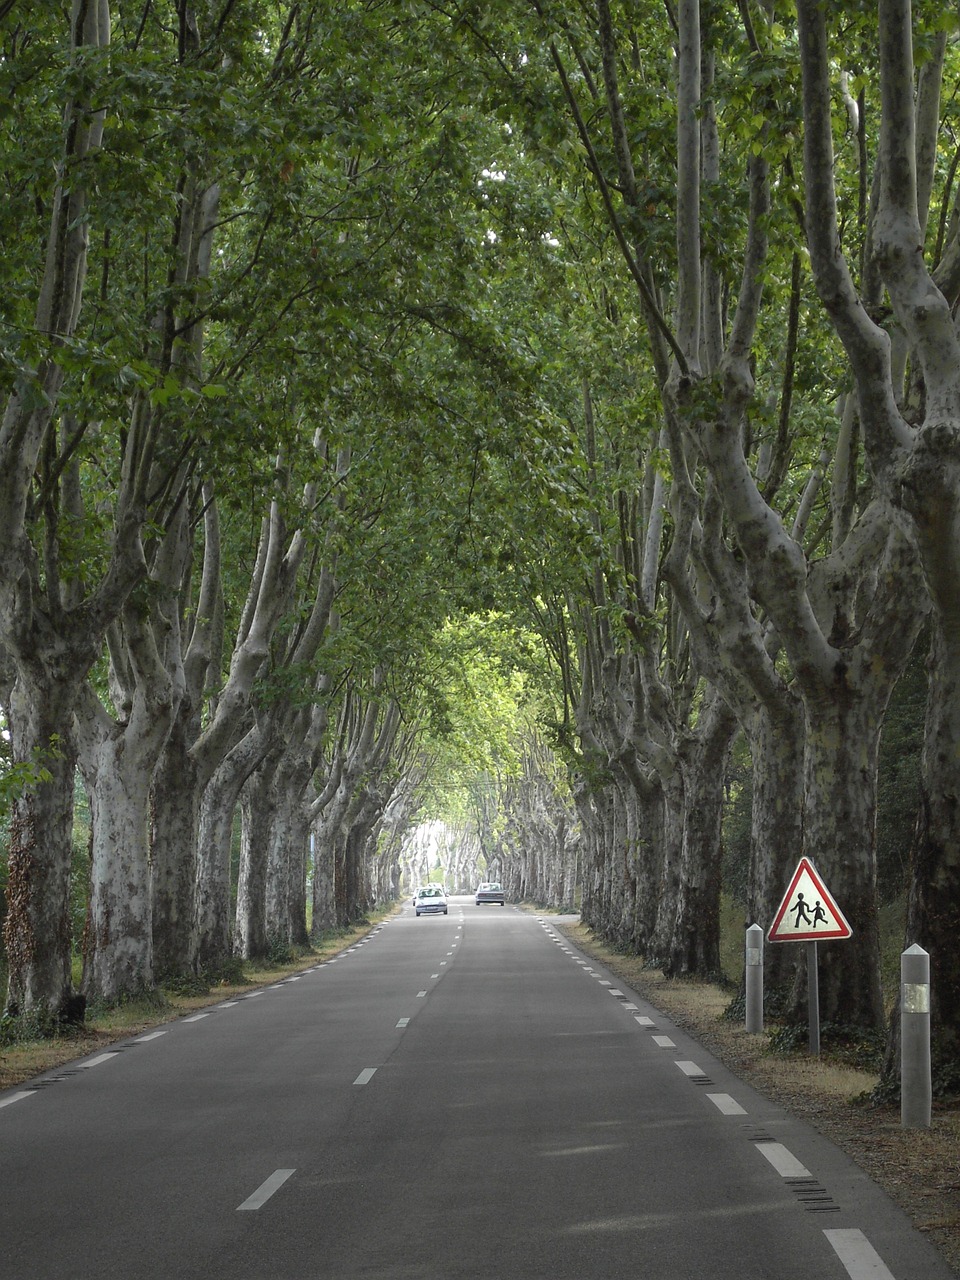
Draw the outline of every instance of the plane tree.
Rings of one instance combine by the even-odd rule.
[[[184,499],[192,438],[203,430],[202,395],[196,381],[195,297],[207,269],[216,188],[200,179],[198,157],[211,141],[163,129],[164,112],[185,86],[220,65],[230,23],[201,50],[198,29],[184,8],[170,40],[155,24],[142,76],[133,75],[127,30],[106,0],[54,13],[39,5],[5,15],[3,69],[22,110],[7,118],[44,133],[42,149],[19,153],[13,178],[16,209],[29,211],[6,241],[4,271],[18,282],[6,295],[4,407],[0,438],[0,504],[6,535],[0,555],[0,643],[17,674],[6,706],[15,760],[44,759],[45,777],[18,799],[12,819],[5,941],[9,963],[8,1004],[19,1010],[54,1015],[71,1005],[68,905],[71,821],[76,752],[73,718],[88,674],[131,593],[150,573],[151,540],[160,537]],[[158,126],[150,155],[131,120]]]

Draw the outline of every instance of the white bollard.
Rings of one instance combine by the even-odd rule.
[[[901,1123],[903,1128],[925,1128],[931,1125],[932,1094],[930,989],[930,955],[915,943],[901,954]]]
[[[763,1033],[763,956],[764,932],[761,926],[753,924],[746,931],[745,958],[745,975],[746,1031],[750,1033]]]

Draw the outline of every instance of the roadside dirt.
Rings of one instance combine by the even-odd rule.
[[[844,1065],[800,1055],[781,1056],[770,1053],[766,1035],[749,1035],[737,1024],[719,1020],[730,999],[729,992],[708,984],[667,980],[660,971],[645,967],[642,960],[608,951],[585,927],[556,921],[556,927],[681,1027],[692,1034],[722,1062],[757,1089],[807,1121],[842,1149],[902,1207],[916,1227],[927,1235],[956,1274],[960,1277],[960,1106],[936,1106],[930,1130],[902,1130],[899,1107],[876,1107],[854,1100],[874,1087],[877,1077]]]

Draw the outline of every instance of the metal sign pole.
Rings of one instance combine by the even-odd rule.
[[[820,1048],[819,984],[818,979],[818,954],[816,941],[809,941],[806,945],[806,960],[808,991],[808,1009],[809,1029],[808,1042],[810,1055],[819,1056]]]

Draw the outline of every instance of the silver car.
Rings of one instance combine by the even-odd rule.
[[[448,904],[444,889],[440,885],[432,884],[418,888],[414,901],[415,911],[416,916],[427,913],[448,915]]]

